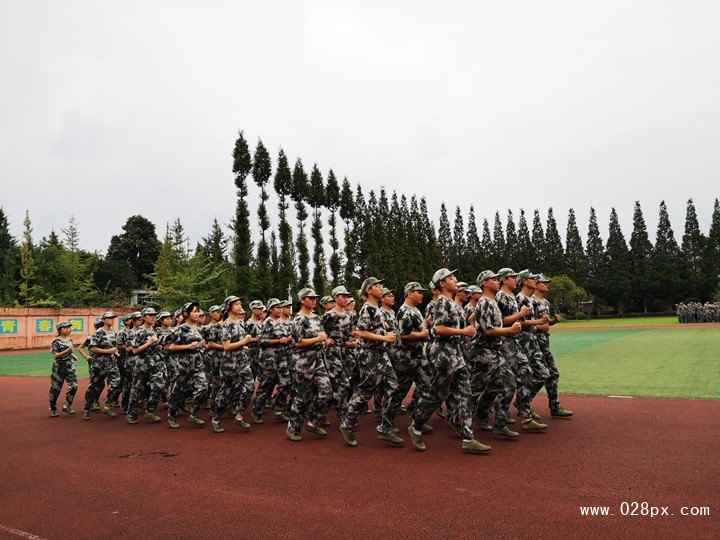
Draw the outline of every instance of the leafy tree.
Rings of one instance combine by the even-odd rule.
[[[514,257],[519,270],[522,269],[530,269],[535,258],[534,252],[526,219],[524,209],[521,209],[518,222],[517,237],[517,242],[514,251]]]
[[[31,221],[27,210],[23,223],[24,227],[23,235],[23,239],[20,246],[20,278],[18,300],[26,307],[32,306],[38,301],[41,294],[36,284],[36,271],[37,267],[33,255],[34,248],[32,238],[32,232]]]
[[[254,154],[252,172],[253,179],[257,186],[261,189],[258,213],[259,224],[261,229],[261,238],[258,244],[254,275],[255,281],[251,293],[254,298],[268,298],[273,293],[273,276],[271,272],[270,249],[266,237],[266,231],[270,228],[270,223],[265,202],[270,198],[265,189],[272,173],[271,159],[267,150],[259,138],[258,143]]]
[[[651,259],[653,247],[649,239],[643,213],[639,201],[635,202],[633,221],[633,230],[630,240],[630,268],[632,297],[638,305],[642,308],[644,312],[648,312],[648,304],[650,296],[652,293],[653,285],[650,278],[651,274]]]
[[[652,272],[651,277],[654,289],[661,298],[662,308],[665,312],[673,309],[675,303],[681,299],[685,282],[685,278],[681,266],[681,253],[672,229],[665,202],[661,201],[659,208],[659,214],[655,245],[651,256],[652,266]]]
[[[586,249],[588,269],[588,273],[587,282],[589,290],[594,294],[603,297],[607,281],[607,261],[603,242],[600,233],[595,210],[591,206],[590,211]]]
[[[440,250],[442,254],[442,265],[446,267],[451,265],[450,259],[451,259],[452,238],[451,233],[450,224],[445,203],[443,201],[440,208],[440,214],[438,230],[438,242]]]
[[[250,222],[250,214],[247,200],[248,194],[247,177],[252,168],[252,159],[247,142],[244,137],[243,131],[240,131],[233,150],[233,166],[232,171],[235,176],[234,181],[237,191],[237,199],[235,215],[232,222],[233,236],[233,255],[232,260],[235,266],[235,281],[234,286],[236,294],[247,294],[251,289],[253,281],[252,262],[253,244],[251,239]]]
[[[157,237],[154,224],[142,216],[134,215],[129,218],[123,226],[123,233],[112,237],[106,258],[107,262],[121,265],[129,271],[131,288],[138,288],[146,282],[146,276],[152,273],[160,251],[161,244]]]
[[[516,254],[518,239],[512,210],[508,209],[505,233],[505,262],[511,267],[517,270],[521,269],[518,265],[519,262]]]
[[[608,265],[609,274],[611,279],[606,289],[606,298],[615,305],[618,315],[624,314],[626,304],[632,292],[631,285],[631,273],[630,260],[627,243],[621,230],[617,214],[614,208],[612,208],[609,223],[609,233],[606,248],[606,254]]]
[[[500,216],[499,212],[495,212],[492,247],[492,252],[494,260],[493,268],[506,267],[508,263],[506,257],[506,246],[502,222]]]
[[[228,240],[223,231],[216,218],[214,218],[209,235],[207,237],[203,237],[201,243],[196,251],[202,252],[206,258],[216,264],[222,264],[227,263],[227,254]]]
[[[587,281],[587,261],[581,237],[578,229],[574,210],[571,208],[568,213],[568,217],[566,235],[566,246],[564,260],[564,265],[569,278],[577,282],[583,284]]]
[[[553,209],[551,206],[548,210],[545,233],[545,239],[543,255],[543,270],[552,275],[559,273],[564,270],[564,251],[554,215]]]
[[[587,292],[575,283],[569,276],[560,274],[552,278],[551,286],[548,292],[548,300],[558,309],[563,313],[573,316],[579,310],[581,303],[588,298]]]
[[[330,246],[332,251],[329,262],[330,271],[331,287],[338,285],[340,283],[342,275],[342,262],[339,250],[339,242],[337,234],[336,221],[336,215],[341,203],[341,198],[340,187],[334,172],[330,168],[325,192],[326,200],[326,206],[329,211],[328,223],[330,230]]]
[[[310,284],[309,261],[309,253],[305,231],[305,221],[308,217],[304,202],[309,195],[309,186],[308,179],[303,166],[302,161],[298,158],[295,164],[292,177],[292,190],[291,197],[295,203],[296,216],[298,220],[298,238],[297,242],[298,264],[298,287],[304,287]]]
[[[353,195],[350,184],[347,178],[344,178],[341,190],[339,212],[341,219],[345,222],[344,235],[345,260],[343,281],[348,290],[352,291],[354,286],[353,281],[355,274],[355,254],[356,236],[351,231],[351,224],[355,217],[356,210]]]
[[[293,253],[292,230],[286,215],[289,204],[286,199],[291,196],[293,188],[292,181],[292,175],[287,157],[281,147],[278,156],[278,163],[274,179],[274,188],[278,196],[279,222],[279,244],[278,267],[276,283],[276,295],[282,288],[284,297],[287,287],[296,288],[296,278],[293,261]]]
[[[9,226],[9,222],[2,206],[0,206],[0,305],[10,305],[14,302],[16,297],[15,288],[17,284],[18,261],[20,255],[17,243],[14,238],[10,233]]]
[[[459,206],[456,206],[455,217],[453,231],[452,260],[450,264],[453,268],[458,268],[464,281],[470,275],[471,269],[467,267],[467,257],[466,238],[463,217]]]
[[[693,200],[687,200],[685,225],[681,248],[684,268],[687,278],[686,286],[691,297],[704,301],[709,297],[712,291],[707,285],[707,280],[704,274],[705,266],[703,259],[705,248],[706,240],[705,236],[701,233]]]
[[[491,269],[498,270],[496,258],[493,249],[493,244],[489,224],[487,218],[483,218],[482,234],[480,242],[481,248],[481,257],[480,272],[486,269]]]
[[[531,262],[531,267],[535,269],[535,273],[540,269],[545,267],[544,263],[545,241],[545,235],[540,216],[539,209],[534,209],[533,221],[532,236],[531,236],[533,248]]]
[[[327,275],[326,262],[324,250],[324,241],[322,232],[321,209],[326,203],[326,196],[322,173],[320,171],[316,163],[314,164],[310,177],[310,187],[307,200],[313,209],[313,222],[311,227],[311,231],[314,243],[313,258],[313,283],[315,291],[321,295],[325,294],[327,282]]]
[[[720,277],[720,202],[715,198],[713,213],[711,219],[711,224],[706,244],[705,256],[708,266],[708,275],[710,283],[715,282],[715,289],[717,289],[718,281]]]
[[[480,254],[481,248],[479,235],[477,227],[475,212],[472,204],[470,208],[468,220],[467,247],[467,262],[469,275],[475,274],[476,277],[480,270]]]

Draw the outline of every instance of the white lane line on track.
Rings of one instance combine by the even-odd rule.
[[[3,531],[19,537],[28,540],[47,540],[40,536],[24,531],[5,526],[0,523],[0,531]]]

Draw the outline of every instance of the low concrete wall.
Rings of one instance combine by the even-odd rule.
[[[94,323],[104,311],[114,311],[117,316],[126,315],[127,311],[119,311],[109,308],[66,308],[62,309],[44,308],[0,308],[0,350],[9,350],[47,348],[57,334],[55,327],[58,322],[65,321],[69,322],[73,328],[71,335],[74,343],[78,344],[94,332]],[[114,329],[119,329],[117,322]]]

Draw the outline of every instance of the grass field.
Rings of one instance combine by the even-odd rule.
[[[593,319],[589,320],[576,320],[570,319],[563,322],[561,326],[568,327],[576,327],[587,328],[600,327],[623,326],[644,326],[667,325],[676,325],[680,326],[677,317],[671,316],[665,317],[648,317],[626,318]]]
[[[657,397],[720,398],[720,329],[678,325],[677,328],[637,329],[624,328],[600,330],[587,329],[552,333],[552,348],[561,375],[559,392],[600,395],[624,395]],[[0,375],[19,375],[49,377],[52,362],[49,352],[0,356]],[[76,363],[79,377],[87,377],[87,363],[83,359]],[[641,324],[642,319],[634,319],[634,324]]]

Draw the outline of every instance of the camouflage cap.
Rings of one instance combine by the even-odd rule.
[[[183,313],[188,313],[192,310],[194,306],[197,306],[199,311],[199,302],[197,301],[192,301],[184,304],[180,311]]]
[[[527,279],[532,275],[528,269],[524,269],[517,273],[518,280],[521,281],[525,279]]]
[[[163,320],[161,319],[167,318],[172,316],[170,312],[166,311],[161,311],[163,312],[158,313],[157,318],[159,320]]]
[[[141,312],[141,316],[150,315],[156,316],[157,314],[156,310],[154,308],[150,307],[145,307]]]
[[[134,319],[138,319],[142,318],[142,314],[140,311],[136,311],[127,316],[129,317],[127,318]],[[104,318],[106,317],[101,317]]]
[[[488,280],[492,279],[496,279],[500,276],[491,270],[485,270],[478,275],[476,282],[479,287],[482,287],[482,283]]]
[[[336,287],[332,289],[331,294],[332,298],[339,295],[346,296],[352,296],[352,295],[346,288],[346,287],[341,285]]]
[[[547,283],[551,282],[551,278],[545,277],[544,274],[540,273],[535,275],[534,278],[535,279],[537,283]]]
[[[431,280],[428,285],[428,290],[432,290],[431,291],[435,289],[435,282]]]
[[[205,316],[205,312],[201,309],[198,309],[198,312],[199,316]]]
[[[458,291],[463,292],[470,292],[469,289],[469,284],[465,282],[460,282],[456,285],[458,285]]]
[[[106,311],[99,317],[102,319],[112,318],[116,318],[117,317],[115,313],[111,311]],[[135,312],[138,313],[138,319],[139,317],[139,312]]]
[[[471,285],[468,287],[468,291],[469,291],[471,295],[474,294],[478,294],[482,293],[482,290],[476,285]]]
[[[175,318],[179,317],[182,313],[182,308],[180,308],[176,310],[173,315]]]
[[[265,304],[260,300],[252,300],[249,305],[250,309],[259,309],[263,310],[267,309]]]
[[[230,295],[224,300],[223,304],[225,308],[229,308],[231,304],[242,299],[243,298],[235,295]]]
[[[406,284],[404,288],[404,293],[406,296],[411,292],[420,291],[424,292],[428,290],[424,288],[417,282],[411,282],[407,284]]]
[[[209,309],[209,313],[218,312],[222,310],[222,306],[220,305],[212,305]]]
[[[308,287],[305,287],[298,292],[298,298],[299,300],[303,300],[305,298],[317,298],[319,297],[312,288]]]
[[[385,280],[383,279],[379,279],[375,277],[367,277],[363,282],[361,286],[361,290],[364,294],[367,290],[367,289],[377,284],[384,284]]]
[[[382,295],[383,296],[385,296],[390,294],[394,294],[394,289],[383,288]]]
[[[332,302],[335,302],[334,298],[332,296],[326,295],[327,296],[323,296],[320,301],[320,304],[324,306],[325,305]]]
[[[281,307],[282,303],[282,301],[276,298],[269,298],[266,305],[267,310],[269,310],[275,307]]]
[[[56,328],[58,331],[63,328],[69,327],[72,328],[72,326],[69,322],[65,321],[57,323]]]
[[[504,279],[510,277],[518,277],[518,273],[516,273],[513,269],[505,267],[507,268],[501,268],[497,273],[497,274],[500,279]]]
[[[433,289],[438,287],[439,282],[456,273],[458,269],[452,270],[445,268],[441,268],[435,272],[433,276],[431,281],[434,285]]]

